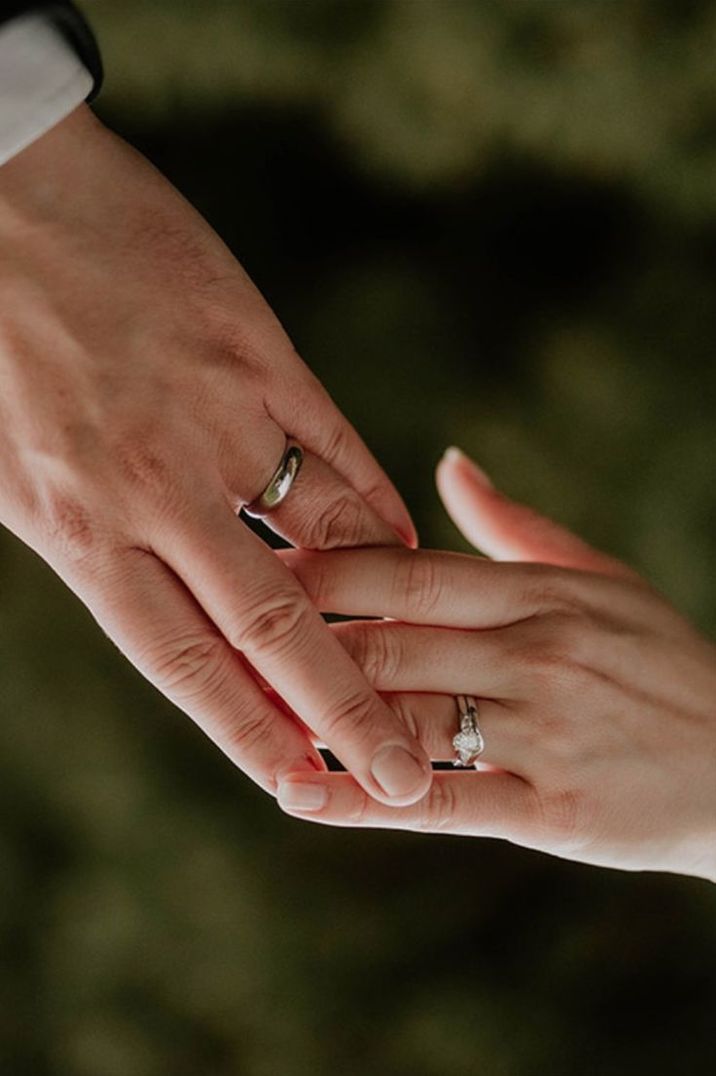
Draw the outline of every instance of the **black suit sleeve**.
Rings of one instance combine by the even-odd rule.
[[[103,78],[103,70],[100,52],[92,30],[80,12],[70,0],[54,0],[54,2],[42,2],[42,0],[0,0],[0,24],[22,14],[35,12],[49,18],[75,50],[93,77],[94,87],[89,99],[92,100],[100,90]]]

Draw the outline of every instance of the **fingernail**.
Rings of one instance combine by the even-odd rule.
[[[387,796],[397,798],[411,795],[420,786],[424,785],[426,780],[426,770],[418,760],[405,749],[397,745],[387,745],[378,751],[372,761],[371,771],[373,778]]]
[[[418,547],[419,543],[417,532],[414,528],[407,530],[401,527],[393,526],[394,532],[404,545],[411,549],[415,549]]]
[[[324,786],[316,783],[292,781],[284,781],[279,784],[277,792],[278,805],[284,810],[311,811],[317,811],[326,805],[328,797],[327,791]]]
[[[413,521],[407,508],[398,495],[397,502],[393,498],[387,510],[376,509],[384,520],[391,528],[401,542],[409,547],[415,548],[417,544],[417,534]]]
[[[392,510],[390,514],[383,517],[401,542],[409,547],[414,548],[417,546],[417,533],[412,519],[406,509],[398,514]]]
[[[482,468],[481,468],[457,446],[449,446],[445,452],[443,458],[446,462],[461,463],[466,466],[471,472],[476,480],[483,486],[488,489],[495,489],[494,484]]]
[[[464,452],[458,446],[450,446],[445,449],[442,457],[445,462],[459,462],[467,458]]]

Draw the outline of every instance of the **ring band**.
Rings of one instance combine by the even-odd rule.
[[[453,762],[454,767],[472,767],[485,749],[485,742],[478,724],[478,718],[479,710],[477,701],[473,696],[457,695],[456,699],[460,724],[460,730],[453,739],[452,744],[456,752],[456,756]]]
[[[256,518],[261,518],[267,515],[285,500],[300,470],[304,457],[302,449],[296,442],[289,440],[281,460],[279,464],[266,487],[260,495],[244,507],[244,511],[249,515]]]

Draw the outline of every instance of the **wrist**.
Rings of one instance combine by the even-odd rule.
[[[64,214],[82,195],[86,195],[99,182],[93,175],[93,160],[96,150],[108,133],[86,105],[82,104],[57,124],[0,167],[0,229],[4,231],[24,222],[41,222],[57,219],[58,214]]]

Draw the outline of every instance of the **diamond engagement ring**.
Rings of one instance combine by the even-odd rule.
[[[452,743],[457,755],[452,764],[457,767],[468,767],[473,766],[478,758],[484,752],[485,743],[478,725],[478,707],[477,700],[471,696],[460,695],[456,697],[460,722],[460,730],[453,739]]]
[[[261,518],[267,515],[284,501],[290,490],[299,472],[304,458],[302,449],[296,442],[289,440],[281,460],[265,489],[260,495],[244,507],[244,511],[249,515],[256,518]]]

